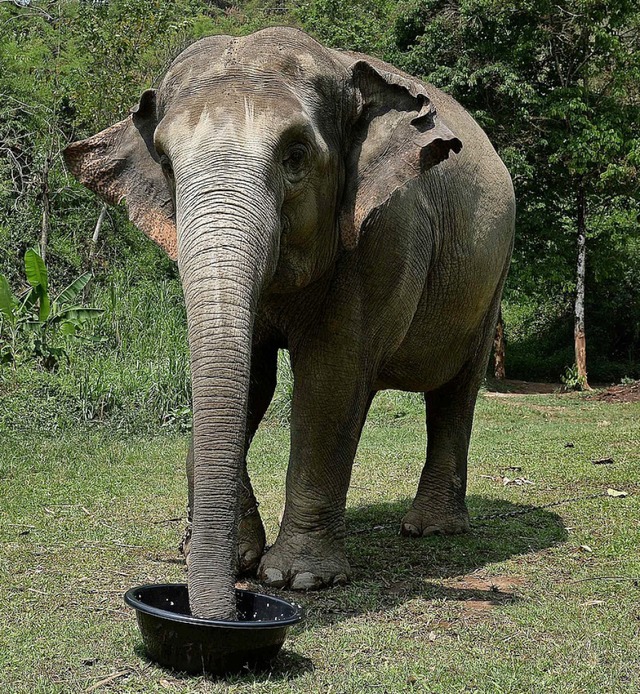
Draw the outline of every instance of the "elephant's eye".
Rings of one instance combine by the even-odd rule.
[[[174,177],[173,167],[169,158],[165,153],[160,155],[160,163],[163,171],[168,178],[173,179]]]
[[[288,148],[283,160],[283,164],[288,175],[295,177],[301,175],[305,170],[308,158],[308,151],[305,145],[298,143]]]

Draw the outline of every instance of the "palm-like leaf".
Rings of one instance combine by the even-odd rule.
[[[32,287],[42,286],[46,292],[48,289],[48,276],[46,267],[41,257],[34,249],[30,249],[25,254],[25,268],[27,280]]]
[[[54,302],[54,305],[58,307],[63,307],[73,302],[82,291],[92,278],[92,274],[90,272],[86,272],[70,283],[57,297]]]
[[[35,288],[38,294],[39,304],[39,321],[46,321],[50,314],[51,309],[50,304],[49,296],[46,289],[43,285],[39,285]]]
[[[81,323],[92,319],[103,313],[103,309],[91,307],[85,307],[79,305],[67,308],[59,312],[55,317],[55,322],[72,320]]]
[[[38,293],[37,289],[32,287],[28,290],[20,297],[21,299],[20,314],[23,316],[28,314],[38,301]]]
[[[10,322],[12,322],[14,317],[14,308],[16,301],[9,287],[8,282],[4,276],[0,274],[0,311],[6,318]]]

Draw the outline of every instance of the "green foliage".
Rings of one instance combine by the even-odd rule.
[[[160,280],[113,270],[103,284],[92,284],[92,302],[105,308],[101,319],[83,326],[83,341],[68,340],[68,359],[61,362],[55,372],[35,371],[28,362],[20,361],[14,369],[0,369],[0,389],[3,393],[3,411],[0,415],[8,428],[22,430],[27,422],[36,423],[49,430],[63,429],[77,422],[99,423],[127,431],[149,431],[159,428],[182,431],[189,429],[191,397],[185,313],[181,289],[177,279]]]
[[[579,375],[577,366],[575,364],[566,368],[564,375],[561,376],[561,380],[564,390],[569,391],[581,391],[585,389],[586,385],[586,380],[584,376]]]
[[[91,272],[84,273],[71,282],[54,300],[50,299],[47,268],[37,251],[31,249],[26,252],[24,260],[26,278],[30,288],[17,298],[11,291],[7,279],[0,274],[0,339],[0,363],[16,363],[23,359],[36,359],[48,370],[56,369],[61,358],[68,357],[68,344],[70,339],[84,337],[82,330],[87,323],[103,313],[102,309],[84,306],[80,295],[91,279]]]
[[[385,0],[356,0],[352,2],[343,2],[339,0],[312,0],[304,3],[292,3],[291,12],[293,18],[307,31],[328,46],[382,56],[389,50],[392,36],[381,28],[389,26],[396,3]]]

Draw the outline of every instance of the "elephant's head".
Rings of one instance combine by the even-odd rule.
[[[420,173],[460,149],[460,142],[438,122],[428,96],[411,81],[379,64],[329,50],[295,29],[271,28],[243,38],[217,36],[203,39],[185,50],[171,65],[158,90],[146,90],[129,117],[89,139],[69,145],[64,155],[72,173],[111,204],[125,200],[132,221],[179,263],[187,310],[193,384],[195,505],[188,581],[192,610],[198,616],[228,618],[235,614],[233,583],[238,489],[243,451],[254,317],[259,299],[267,293],[295,292],[328,272],[339,253],[354,249],[370,221],[395,192]]]

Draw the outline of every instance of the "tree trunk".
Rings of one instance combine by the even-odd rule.
[[[41,190],[42,217],[40,241],[40,253],[42,260],[46,262],[46,256],[48,244],[50,220],[49,179],[48,181],[50,160],[48,156],[45,159],[44,168],[42,173]]]
[[[579,181],[577,196],[577,269],[576,292],[574,316],[574,339],[575,357],[578,377],[583,381],[583,388],[590,389],[587,377],[586,352],[585,318],[584,313],[585,291],[586,251],[586,223],[585,219],[586,205],[586,197],[583,177]]]
[[[106,215],[107,209],[107,204],[105,203],[102,208],[96,223],[94,231],[92,236],[90,248],[89,257],[90,262],[93,261],[95,255],[97,244],[102,226]]]
[[[506,378],[505,365],[505,353],[506,349],[504,335],[504,327],[501,310],[501,307],[499,310],[494,341],[494,375],[496,379],[503,380]]]

